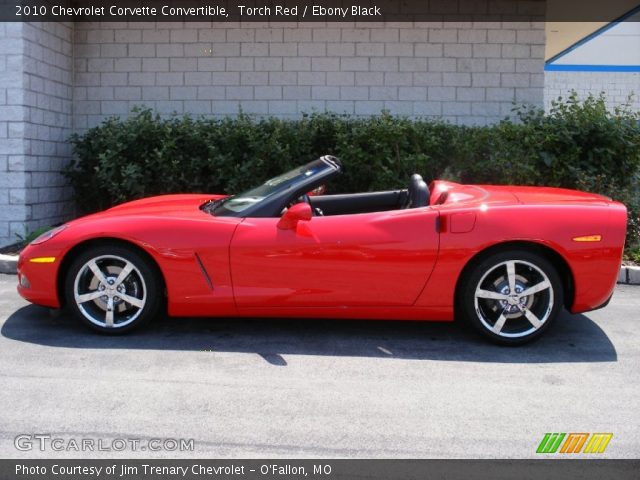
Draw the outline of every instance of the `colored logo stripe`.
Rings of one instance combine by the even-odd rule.
[[[583,453],[604,453],[605,450],[609,442],[613,435],[612,433],[594,433],[592,436]]]
[[[536,451],[536,453],[555,453],[560,445],[566,434],[564,433],[546,433]]]
[[[562,447],[559,453],[580,453],[583,446],[589,436],[589,433],[570,433],[567,438]]]
[[[552,454],[556,453],[569,454],[583,453],[600,454],[604,453],[613,435],[612,433],[595,433],[591,434],[587,433],[545,433],[545,434],[535,453],[548,454]],[[562,443],[562,447],[558,453],[558,449]],[[582,449],[586,442],[586,448]]]

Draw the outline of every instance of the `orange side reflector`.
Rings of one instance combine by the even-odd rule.
[[[602,237],[601,235],[586,235],[588,236],[584,236],[574,237],[572,240],[576,242],[597,242],[601,241]]]
[[[37,257],[29,259],[30,262],[35,263],[54,263],[56,259],[55,257]]]

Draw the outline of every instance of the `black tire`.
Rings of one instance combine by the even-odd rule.
[[[66,303],[70,311],[85,325],[95,331],[105,334],[116,335],[125,333],[137,328],[161,314],[164,306],[163,295],[164,288],[160,272],[154,263],[133,248],[116,244],[105,244],[82,251],[71,263],[64,279],[64,290]],[[98,275],[94,268],[98,267]],[[119,282],[122,272],[123,279]]]
[[[457,311],[462,318],[484,337],[496,343],[504,345],[521,345],[532,341],[544,334],[556,320],[564,305],[564,299],[562,283],[557,270],[546,257],[530,251],[518,249],[509,249],[482,257],[469,267],[461,281],[457,297]],[[534,286],[541,289],[526,295],[519,295]],[[511,277],[515,279],[515,295],[511,291]]]

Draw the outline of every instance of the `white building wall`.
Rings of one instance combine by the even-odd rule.
[[[105,23],[76,23],[75,42],[74,120],[77,130],[92,127],[111,115],[127,115],[133,106],[143,104],[165,114],[174,112],[222,116],[244,113],[294,118],[312,110],[375,116],[385,109],[393,114],[442,118],[456,123],[487,124],[508,116],[515,101],[543,105],[543,62],[545,35],[543,22],[497,23],[429,23],[367,24],[331,23],[270,24],[188,23]]]
[[[546,71],[545,76],[545,88],[544,93],[546,110],[550,108],[551,102],[559,97],[567,98],[574,89],[577,93],[579,98],[583,99],[592,94],[596,96],[604,91],[608,107],[612,109],[627,102],[628,98],[632,96],[630,104],[634,110],[640,111],[640,72],[574,72]]]
[[[0,245],[14,243],[19,237],[40,227],[56,223],[68,218],[72,210],[71,194],[59,172],[70,157],[70,148],[67,141],[72,125],[71,109],[72,89],[72,24],[51,23],[0,23],[0,124]]]

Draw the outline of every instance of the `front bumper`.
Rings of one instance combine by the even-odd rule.
[[[53,308],[60,308],[60,302],[58,297],[57,276],[61,260],[56,254],[58,252],[47,251],[43,248],[39,247],[27,246],[23,251],[20,256],[17,267],[18,281],[17,291],[23,298],[30,302],[35,304]],[[42,257],[49,260],[46,262],[35,262],[32,260],[42,259]],[[50,261],[53,257],[54,261]]]

